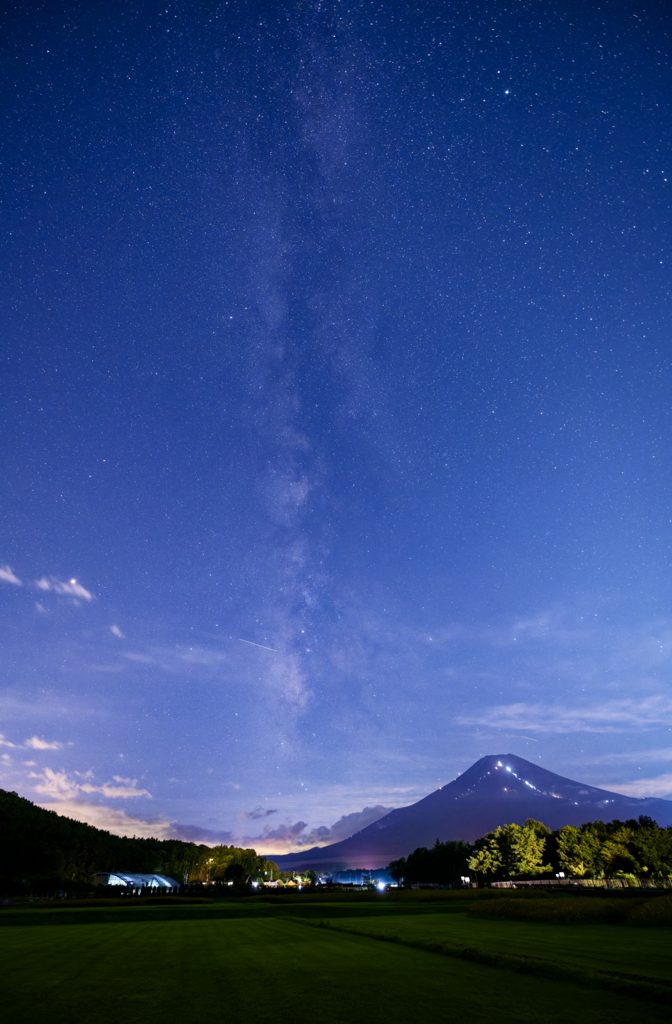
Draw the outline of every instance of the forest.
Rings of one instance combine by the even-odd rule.
[[[473,844],[458,842],[437,842],[432,848],[418,848],[408,857],[394,861],[388,866],[392,877],[407,885],[417,883],[459,885],[462,877],[471,876],[480,882],[500,881],[518,878],[555,877],[561,874],[568,878],[634,877],[669,880],[672,875],[672,828],[660,828],[651,818],[642,815],[636,820],[586,823],[580,827],[568,826],[554,832],[535,819],[528,819],[524,825],[508,824],[487,833]]]

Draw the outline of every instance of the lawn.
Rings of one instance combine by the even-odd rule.
[[[465,912],[451,913],[424,908],[421,915],[406,914],[365,917],[359,912],[349,917],[340,914],[338,920],[330,917],[335,925],[355,929],[377,935],[393,934],[404,940],[459,944],[484,950],[494,954],[511,954],[545,959],[592,971],[608,971],[663,980],[672,983],[672,929],[630,928],[623,925],[593,924],[556,924],[471,918]]]
[[[7,1019],[17,1024],[38,1019],[46,1024],[205,1024],[212,1022],[255,1022],[404,1024],[419,1021],[551,1024],[577,1020],[612,1023],[669,1021],[670,1007],[583,985],[525,975],[336,930],[338,926],[378,932],[392,931],[412,941],[433,938],[486,946],[507,941],[511,950],[530,949],[569,959],[577,927],[471,920],[461,911],[425,906],[377,904],[289,904],[281,906],[233,901],[209,906],[16,910],[0,912],[0,955],[3,966],[2,1003]],[[670,931],[584,925],[586,951],[605,943],[607,962],[627,955],[627,943],[633,956],[644,939],[650,955],[669,943]],[[330,928],[307,927],[327,918],[333,922]]]

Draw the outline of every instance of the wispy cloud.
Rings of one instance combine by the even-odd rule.
[[[13,748],[17,745],[5,739],[3,734],[0,734],[0,746],[4,746]]]
[[[669,773],[660,775],[656,777],[647,779],[640,779],[636,782],[609,787],[619,793],[638,798],[653,797],[668,798],[672,797],[672,774]]]
[[[56,741],[49,742],[36,736],[34,736],[24,742],[26,747],[38,750],[55,750],[63,748],[63,743]]]
[[[131,780],[131,784],[126,786],[120,785],[114,786],[108,783],[102,785],[97,787],[90,784],[84,784],[80,787],[82,791],[88,794],[93,793],[99,793],[108,798],[131,798],[144,797],[152,799],[151,793],[145,789],[137,789],[137,780]]]
[[[148,647],[146,651],[121,651],[122,658],[140,664],[159,665],[162,670],[176,674],[183,673],[186,665],[190,671],[197,665],[205,669],[211,668],[217,669],[224,663],[230,660],[230,654],[226,651],[195,645],[177,645],[173,648],[155,647]],[[111,626],[111,631],[117,635],[124,634],[118,633]]]
[[[596,765],[609,765],[617,763],[629,763],[640,764],[652,761],[672,761],[672,747],[646,749],[645,751],[620,751],[589,758],[582,755],[578,763]]]
[[[639,699],[607,700],[587,706],[569,707],[553,705],[517,703],[497,706],[478,714],[460,716],[456,720],[459,724],[499,730],[523,730],[528,732],[553,733],[586,732],[617,732],[633,729],[643,729],[672,724],[672,698],[661,695]]]
[[[42,773],[29,773],[29,778],[40,780],[34,786],[35,791],[40,794],[56,800],[75,800],[80,793],[92,794],[99,793],[105,797],[114,799],[145,797],[151,799],[151,793],[145,789],[137,789],[137,779],[120,779],[116,776],[114,780],[125,784],[119,785],[113,785],[107,782],[99,786],[88,783],[78,783],[63,771],[54,771],[47,767]]]
[[[0,567],[0,579],[11,584],[18,586],[23,586],[22,582],[13,572],[9,566],[5,565],[4,567]]]
[[[79,598],[89,601],[93,601],[93,595],[75,579],[67,581],[59,581],[53,578],[49,579],[43,577],[35,582],[37,587],[42,590],[54,592],[58,594]]]
[[[238,814],[238,820],[242,821],[247,820],[257,820],[269,817],[278,812],[274,809],[264,809],[260,807],[256,807],[252,812],[242,811]]]
[[[81,702],[77,703],[73,698],[71,703],[67,703],[57,695],[49,693],[40,693],[40,699],[31,699],[23,693],[20,697],[12,693],[0,694],[0,717],[5,721],[27,719],[32,722],[37,717],[45,719],[71,720],[74,716],[92,713],[87,709],[82,707]]]
[[[124,638],[124,635],[120,628],[115,624],[110,626],[110,630],[115,637],[119,638]]]

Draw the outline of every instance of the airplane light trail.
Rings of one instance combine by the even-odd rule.
[[[263,645],[258,644],[254,642],[248,641],[241,638],[237,638],[242,642],[259,647],[266,650],[272,651],[277,653],[277,650]]]

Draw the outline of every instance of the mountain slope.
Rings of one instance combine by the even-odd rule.
[[[305,868],[328,870],[383,867],[393,859],[409,855],[416,847],[433,845],[437,838],[442,841],[462,839],[472,841],[506,822],[523,824],[528,817],[542,821],[553,830],[594,820],[626,820],[648,815],[662,826],[672,825],[672,801],[652,798],[636,799],[570,780],[512,754],[485,756],[455,780],[412,805],[396,809],[346,840],[326,847],[273,857],[282,870]]]

